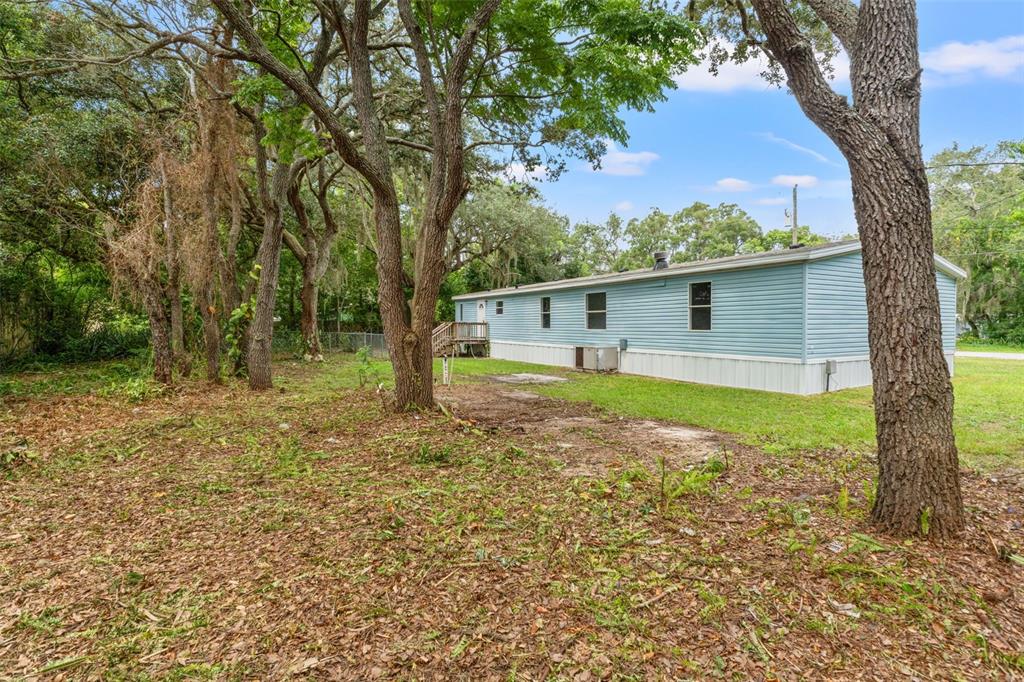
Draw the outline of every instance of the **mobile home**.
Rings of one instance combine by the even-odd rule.
[[[491,357],[558,366],[617,370],[621,372],[693,382],[806,395],[870,384],[866,303],[859,241],[845,242],[671,265],[663,257],[648,269],[555,281],[454,296],[456,321],[486,329]],[[945,355],[952,373],[956,331],[956,286],[965,271],[935,255]]]

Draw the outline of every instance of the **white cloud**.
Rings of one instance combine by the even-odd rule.
[[[998,79],[1016,79],[1024,76],[1024,35],[1015,35],[992,40],[982,40],[970,43],[949,42],[921,54],[921,63],[925,70],[924,81],[926,85],[949,85],[967,82],[979,77]]]
[[[616,203],[613,207],[615,211],[620,212],[628,212],[633,210],[634,206],[633,202],[627,200]]]
[[[619,150],[613,141],[606,140],[607,151],[601,159],[600,168],[594,170],[604,174],[618,176],[635,176],[644,175],[649,165],[660,158],[658,154],[650,151],[628,152]]]
[[[739,64],[728,62],[719,66],[717,76],[711,73],[709,60],[705,59],[699,64],[692,66],[685,72],[675,77],[674,81],[679,89],[688,91],[726,93],[742,90],[767,90],[773,87],[761,75],[767,66],[767,60],[762,58],[749,60]]]
[[[801,187],[806,188],[814,187],[818,184],[819,180],[816,176],[810,175],[777,175],[771,179],[772,184],[784,186],[791,186],[795,184]]]
[[[752,183],[738,178],[727,177],[717,180],[713,187],[714,190],[732,192],[741,192],[750,191],[754,186]]]
[[[724,93],[739,91],[760,91],[779,90],[765,79],[762,74],[768,70],[769,61],[761,54],[740,64],[729,61],[719,66],[717,75],[711,74],[711,59],[706,55],[701,63],[689,67],[687,71],[675,77],[674,81],[679,89],[688,91]],[[840,52],[833,61],[833,73],[834,85],[844,90],[848,89],[849,75],[849,61],[845,52]],[[721,49],[731,53],[735,47],[732,43],[721,41],[711,46],[709,51]]]
[[[775,206],[788,204],[791,200],[783,197],[770,197],[768,198],[763,198],[755,200],[755,204],[766,206]]]
[[[778,136],[771,132],[756,133],[756,135],[768,141],[784,146],[808,156],[823,163],[841,168],[841,165],[833,161],[819,152],[810,148],[800,145],[785,138]]]
[[[1006,36],[993,40],[981,40],[968,43],[951,41],[921,53],[921,63],[924,70],[923,81],[926,86],[956,85],[983,78],[1024,81],[1024,34]],[[768,69],[768,61],[762,55],[740,64],[728,62],[719,66],[717,77],[710,72],[710,59],[706,57],[700,62],[674,78],[677,88],[687,91],[722,93],[741,91],[768,91],[776,89],[761,76]],[[849,57],[842,51],[833,60],[832,86],[838,90],[849,91]],[[731,52],[735,45],[720,41],[710,49],[721,49]]]
[[[507,165],[504,170],[505,177],[516,182],[526,183],[536,181],[544,181],[547,177],[547,170],[545,166],[540,166],[528,171],[523,163],[519,162],[514,162]]]

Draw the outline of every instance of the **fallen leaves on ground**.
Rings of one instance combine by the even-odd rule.
[[[686,678],[1001,679],[1024,674],[1024,568],[1011,559],[1023,551],[1021,479],[964,474],[970,528],[958,542],[939,545],[874,536],[865,521],[873,462],[841,451],[774,456],[712,432],[629,419],[483,382],[438,390],[445,412],[387,416],[372,392],[356,390],[351,361],[336,357],[324,365],[281,364],[283,390],[253,395],[236,383],[214,388],[195,382],[136,404],[94,393],[9,399],[0,411],[0,434],[34,455],[10,469],[0,489],[0,676],[78,679],[152,676],[173,679],[675,679]]]

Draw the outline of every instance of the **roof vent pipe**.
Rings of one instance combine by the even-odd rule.
[[[660,270],[668,267],[668,252],[664,251],[658,251],[653,253],[654,263],[653,270]]]

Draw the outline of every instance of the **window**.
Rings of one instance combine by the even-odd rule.
[[[459,306],[459,318],[458,316],[459,321],[465,321],[464,310],[464,304],[460,303]]]
[[[712,295],[710,282],[702,282],[689,284],[689,329],[693,331],[711,331],[711,307]]]
[[[588,329],[606,329],[606,293],[601,292],[599,293],[590,293],[586,295],[586,303],[587,325]]]
[[[541,297],[541,327],[548,330],[551,326],[551,297]]]
[[[495,306],[495,314],[498,315],[502,315],[503,313],[503,301],[496,301]]]

